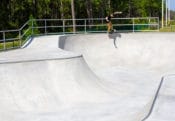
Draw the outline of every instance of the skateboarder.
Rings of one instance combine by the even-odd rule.
[[[107,28],[108,33],[112,32],[111,33],[117,30],[114,30],[112,24],[111,20],[114,16],[115,15],[123,13],[121,12],[113,12],[115,13],[111,14],[108,16],[107,15],[106,19],[108,30]]]
[[[113,16],[113,14],[112,14],[108,16],[107,15],[106,20],[108,29],[107,30],[108,33],[112,31],[113,29],[113,28],[112,24],[111,19]]]

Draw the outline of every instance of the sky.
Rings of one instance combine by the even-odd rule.
[[[170,2],[170,9],[175,11],[175,0],[169,0]]]

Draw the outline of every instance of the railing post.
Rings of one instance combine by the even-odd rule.
[[[135,20],[134,22],[135,18],[133,18],[133,32],[135,32]]]
[[[65,20],[63,18],[62,22],[63,20],[63,26],[62,24],[63,28],[63,34],[65,34]]]
[[[20,48],[22,45],[21,34],[21,30],[19,30],[19,36]]]
[[[147,22],[148,28],[147,26],[148,30],[150,30],[152,22],[151,22],[152,19],[149,17],[146,18],[148,22],[148,24]],[[151,19],[151,20],[150,20],[150,19]]]
[[[158,32],[160,30],[159,19],[157,16],[158,22],[157,21],[158,27]]]
[[[5,32],[3,32],[3,39],[4,43],[3,47],[4,45],[4,51],[6,48],[6,43],[5,36]]]
[[[33,19],[31,19],[32,21],[32,36],[34,33],[34,29],[33,31],[34,28]]]
[[[45,18],[45,35],[47,32],[47,22]]]
[[[84,23],[85,23],[84,26],[85,27],[84,30],[86,34],[87,32],[87,22],[85,18]]]

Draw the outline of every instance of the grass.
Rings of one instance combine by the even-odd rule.
[[[175,32],[175,25],[171,26],[162,28],[160,28],[160,32]]]
[[[14,48],[16,48],[20,47],[20,41],[18,40],[19,41],[7,42],[6,41],[5,45],[3,44],[5,43],[0,43],[0,50],[4,50],[4,45],[5,46],[5,51],[6,50]]]

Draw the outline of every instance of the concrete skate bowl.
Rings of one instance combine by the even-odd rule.
[[[84,57],[90,67],[94,72],[99,77],[103,80],[107,81],[115,87],[114,90],[121,93],[127,97],[145,97],[149,95],[150,99],[142,99],[136,104],[142,103],[147,100],[148,102],[147,107],[149,110],[145,116],[142,120],[155,121],[166,121],[175,120],[174,116],[169,116],[174,113],[172,107],[175,108],[174,98],[175,92],[174,94],[175,83],[171,80],[175,80],[174,76],[175,72],[175,58],[174,54],[175,50],[175,40],[174,42],[175,34],[173,33],[122,33],[124,34],[116,33],[111,34],[94,34],[80,35],[61,37],[60,40],[60,47],[65,50],[77,53],[81,53]],[[169,77],[170,73],[171,81],[167,81],[166,77]],[[167,115],[163,112],[170,112],[171,114]],[[156,100],[158,103],[156,106]],[[162,81],[160,84],[160,80]],[[161,91],[164,90],[165,92]]]
[[[124,92],[112,84],[99,78],[89,67],[81,54],[74,53],[69,51],[65,51],[59,48],[59,35],[54,35],[52,36],[48,36],[34,37],[21,49],[11,51],[1,52],[0,55],[0,114],[0,120],[5,121],[42,121],[93,121],[108,121],[106,120],[114,121],[117,119],[125,121],[138,120],[143,119],[145,112],[146,114],[147,100],[140,104],[135,104],[140,100],[150,99],[150,95],[140,96],[136,97],[134,93],[128,93],[129,91]]]
[[[89,121],[142,121],[150,112],[162,75],[167,74],[174,73],[174,54],[173,56],[175,42],[173,42],[174,34],[146,33],[135,33],[121,34],[117,33],[112,35],[104,34],[93,34],[62,36],[47,36],[35,37],[22,49],[0,53],[0,120],[5,121]],[[172,105],[173,101],[173,77],[167,80],[159,94],[158,103],[154,108],[159,111],[156,113],[153,108],[152,118],[146,118],[148,120],[161,121],[156,117],[162,112],[166,111],[171,107],[171,113],[174,113]],[[169,118],[169,119],[173,120],[175,117],[164,114],[161,120]],[[160,109],[160,106],[165,99],[167,103]],[[168,95],[169,90],[172,92]]]

